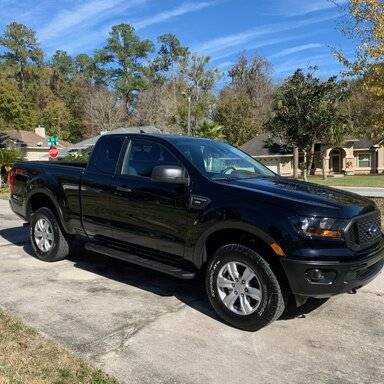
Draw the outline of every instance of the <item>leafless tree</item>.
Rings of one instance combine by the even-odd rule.
[[[173,92],[169,82],[166,83],[154,85],[146,90],[142,91],[138,97],[135,111],[132,118],[135,125],[153,125],[157,127],[166,129],[168,131],[175,133],[180,133],[180,126],[177,121],[177,107],[174,102],[173,97]]]
[[[124,102],[117,97],[114,93],[103,87],[99,87],[92,90],[88,95],[85,107],[85,112],[90,128],[91,134],[94,135],[99,134],[103,131],[110,131],[122,124],[127,117]]]
[[[274,91],[271,76],[271,66],[269,62],[261,56],[255,55],[249,59],[242,53],[238,60],[228,72],[230,83],[222,89],[219,95],[216,112],[216,121],[223,126],[223,132],[230,143],[240,145],[249,140],[264,130],[264,125],[271,111],[272,100]]]

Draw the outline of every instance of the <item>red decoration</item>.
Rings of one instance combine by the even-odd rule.
[[[59,151],[56,146],[51,146],[48,153],[50,158],[55,159],[58,157]]]

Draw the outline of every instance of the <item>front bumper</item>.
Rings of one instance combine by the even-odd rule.
[[[285,258],[281,258],[281,262],[289,282],[292,294],[311,297],[327,297],[357,289],[367,284],[375,278],[380,272],[384,264],[384,240],[370,252],[363,255],[359,255],[352,260],[345,261],[337,260],[300,260]],[[319,275],[323,274],[324,279],[313,278],[315,274]]]

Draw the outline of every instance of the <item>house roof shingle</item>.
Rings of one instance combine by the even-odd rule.
[[[279,156],[283,155],[292,154],[292,150],[287,146],[280,143],[273,143],[271,146],[270,143],[271,135],[268,133],[262,133],[245,143],[240,148],[253,156]]]
[[[12,142],[14,145],[24,147],[48,148],[47,138],[36,134],[35,132],[22,130],[11,130],[5,132],[2,138],[2,142]],[[60,140],[59,145],[65,147],[70,144],[64,141]]]

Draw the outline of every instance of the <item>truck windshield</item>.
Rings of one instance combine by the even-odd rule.
[[[200,171],[213,180],[228,179],[239,179],[259,177],[267,177],[276,176],[275,173],[248,155],[233,146],[224,143],[200,139],[195,141],[189,140],[182,141],[182,140],[176,142],[175,145]]]

